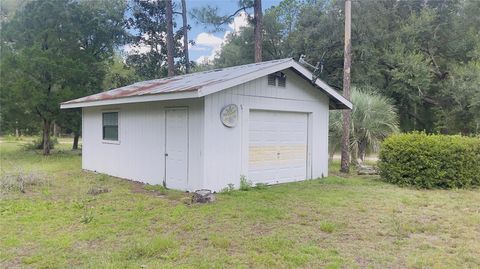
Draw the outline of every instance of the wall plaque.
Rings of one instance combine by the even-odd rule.
[[[237,105],[233,104],[229,104],[222,108],[221,112],[220,113],[221,122],[227,127],[231,128],[236,126],[238,119],[238,109]]]

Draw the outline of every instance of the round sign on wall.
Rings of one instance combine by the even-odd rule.
[[[236,126],[238,119],[238,109],[237,105],[233,104],[231,104],[224,107],[223,107],[220,113],[220,117],[223,124],[227,127],[231,128]]]

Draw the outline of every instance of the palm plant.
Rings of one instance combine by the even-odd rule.
[[[374,89],[363,87],[365,88],[353,88],[351,95],[351,99],[354,105],[351,116],[350,137],[350,149],[353,163],[359,159],[363,162],[367,153],[374,152],[378,152],[381,141],[389,135],[399,131],[398,122],[398,118],[396,109],[389,99],[379,94],[375,93]],[[342,130],[342,117],[340,111],[334,111],[330,113],[330,152],[331,156],[338,150],[341,144]]]

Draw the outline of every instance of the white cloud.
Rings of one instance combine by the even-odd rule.
[[[221,46],[222,42],[223,44],[223,39],[215,36],[213,34],[209,33],[201,32],[203,33],[198,34],[195,40],[196,45],[202,46],[213,47]]]
[[[206,64],[210,63],[213,58],[211,60],[209,56],[200,56],[199,58],[195,60],[196,63],[201,64]]]
[[[148,52],[151,50],[151,46],[142,42],[141,43],[137,45],[135,44],[128,44],[124,45],[122,49],[127,54],[125,55],[136,54],[143,54]],[[151,37],[146,33],[144,33],[142,37],[146,40],[147,40]]]
[[[212,61],[220,50],[222,45],[225,41],[228,34],[233,33],[239,32],[241,28],[248,25],[248,15],[244,12],[240,12],[228,26],[230,29],[225,32],[223,38],[220,38],[210,33],[205,32],[199,33],[195,39],[195,46],[192,46],[191,50],[204,51],[209,51],[210,53],[201,56],[195,61],[198,63],[203,63]]]
[[[152,48],[148,45],[141,43],[143,44],[137,45],[131,44],[127,44],[123,46],[123,50],[127,55],[134,54],[141,54],[149,52],[151,49]]]
[[[246,27],[248,24],[248,16],[244,11],[240,12],[228,26],[235,32],[239,32],[242,27]]]
[[[199,34],[198,34],[196,38],[195,39],[195,46],[192,47],[192,50],[200,51],[204,51],[206,54],[208,53],[209,55],[203,55],[199,57],[196,61],[198,63],[204,63],[204,62],[213,60],[217,52],[219,52],[223,43],[224,39],[221,38],[214,35],[210,33],[203,32]]]
[[[221,50],[221,47],[225,41],[228,34],[239,32],[242,27],[246,27],[248,24],[248,14],[244,12],[240,12],[228,26],[228,30],[224,33],[223,37],[218,37],[211,33],[206,32],[202,32],[197,35],[195,39],[195,45],[188,44],[191,51],[197,51],[203,54],[195,60],[198,63],[203,63],[206,61],[212,61],[215,57],[217,53]],[[138,44],[140,45],[128,44],[124,45],[122,49],[126,55],[132,54],[145,53],[149,52],[152,48],[150,46],[144,43]],[[144,38],[148,40],[148,35],[144,33]]]

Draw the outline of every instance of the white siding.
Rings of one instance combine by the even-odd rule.
[[[151,184],[162,184],[165,176],[165,107],[188,107],[188,189],[192,191],[203,188],[219,191],[231,182],[238,188],[241,175],[248,176],[249,146],[249,114],[251,110],[286,111],[308,113],[307,178],[315,178],[328,175],[328,128],[329,100],[326,95],[292,71],[284,70],[287,77],[287,87],[268,86],[266,76],[201,98],[94,107],[83,108],[83,151],[82,160],[84,169]],[[102,141],[102,111],[119,110],[119,144],[107,144]],[[227,128],[221,123],[219,114],[222,108],[229,104],[236,104],[239,109],[239,119],[236,128]]]
[[[328,129],[329,101],[327,96],[290,70],[283,71],[287,76],[287,88],[267,86],[267,76],[246,83],[205,97],[205,120],[204,125],[205,153],[204,157],[205,165],[204,173],[205,187],[215,190],[219,190],[232,183],[239,187],[240,175],[248,175],[248,122],[250,110],[268,110],[302,112],[308,113],[309,130],[307,175],[310,179],[328,175]],[[220,121],[219,114],[222,107],[229,104],[236,104],[239,108],[239,118],[238,125],[234,128],[226,128]]]
[[[188,175],[188,188],[193,191],[202,187],[201,175],[203,175],[203,115],[203,98],[193,100],[169,101],[84,108],[83,113],[83,142],[82,163],[83,169],[104,173],[119,177],[143,182],[151,184],[162,184],[165,176],[165,107],[188,107],[189,128]],[[119,112],[119,144],[111,144],[102,142],[102,111],[115,110]]]

